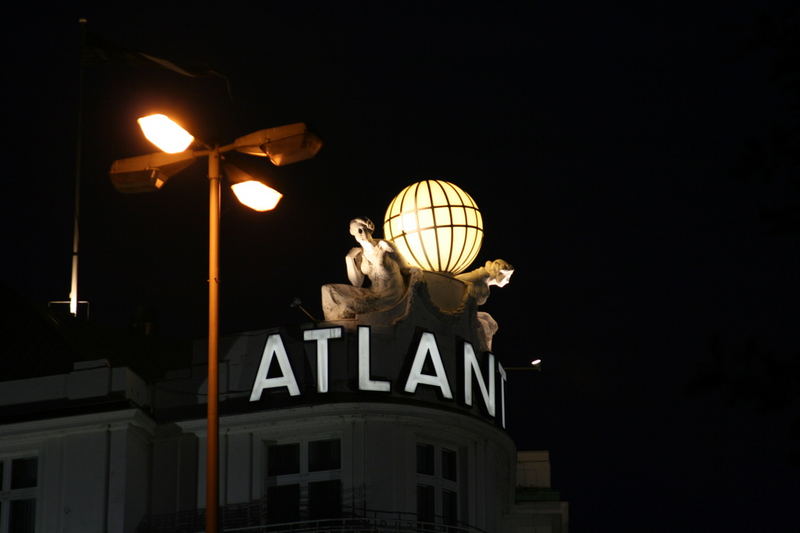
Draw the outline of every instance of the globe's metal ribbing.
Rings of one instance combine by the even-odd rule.
[[[443,180],[424,180],[406,187],[390,203],[384,219],[384,238],[392,242],[409,263],[425,270],[457,274],[465,270],[476,258],[481,246],[483,237],[483,221],[477,206],[471,196],[454,184]]]

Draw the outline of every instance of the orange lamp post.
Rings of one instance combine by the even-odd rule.
[[[206,533],[217,533],[219,529],[219,418],[218,356],[219,338],[219,252],[220,230],[221,154],[234,150],[252,155],[265,156],[277,167],[314,157],[322,145],[321,139],[307,130],[305,123],[298,123],[257,131],[239,138],[227,145],[206,146],[199,150],[188,150],[194,141],[194,137],[165,115],[151,115],[138,120],[145,137],[163,151],[119,160],[113,163],[110,172],[111,181],[119,191],[127,193],[158,191],[171,176],[183,170],[200,157],[208,157],[209,202],[208,285],[208,359],[207,406],[206,503]],[[279,192],[234,166],[224,162],[223,167],[238,201],[256,211],[266,211],[275,208],[282,196]]]

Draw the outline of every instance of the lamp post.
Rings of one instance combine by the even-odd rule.
[[[219,439],[218,356],[219,334],[219,258],[221,165],[231,181],[233,190],[240,202],[257,211],[274,209],[281,197],[280,193],[234,166],[226,163],[221,164],[222,154],[234,150],[257,156],[266,156],[276,167],[313,158],[322,146],[321,140],[307,129],[302,122],[250,133],[225,146],[213,145],[200,150],[187,150],[194,140],[188,132],[163,115],[152,115],[138,120],[146,137],[164,151],[114,161],[110,171],[111,181],[118,190],[125,193],[151,192],[160,189],[170,177],[184,169],[200,157],[208,157],[209,206],[208,281],[208,351],[206,494],[206,533],[217,533],[219,525],[219,488],[218,473]]]

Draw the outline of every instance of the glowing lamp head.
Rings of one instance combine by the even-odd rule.
[[[457,274],[468,268],[478,255],[483,240],[483,224],[482,217],[475,202],[470,195],[454,184],[443,180],[424,180],[406,187],[392,200],[385,214],[383,230],[385,238],[393,243],[409,263],[424,270]]]
[[[272,210],[276,207],[282,197],[281,193],[259,181],[251,180],[233,184],[231,187],[238,200],[247,207],[260,212]]]
[[[194,137],[176,123],[163,114],[155,114],[143,117],[137,120],[143,133],[147,139],[163,151],[167,153],[179,153],[185,151],[191,144],[194,140]]]

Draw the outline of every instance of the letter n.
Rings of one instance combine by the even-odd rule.
[[[472,385],[473,387],[473,371],[475,376],[485,405],[489,415],[495,417],[495,388],[494,355],[490,352],[487,353],[488,363],[487,375],[488,381],[488,389],[472,346],[469,342],[464,342],[464,401],[468,406],[472,406],[473,402]]]

